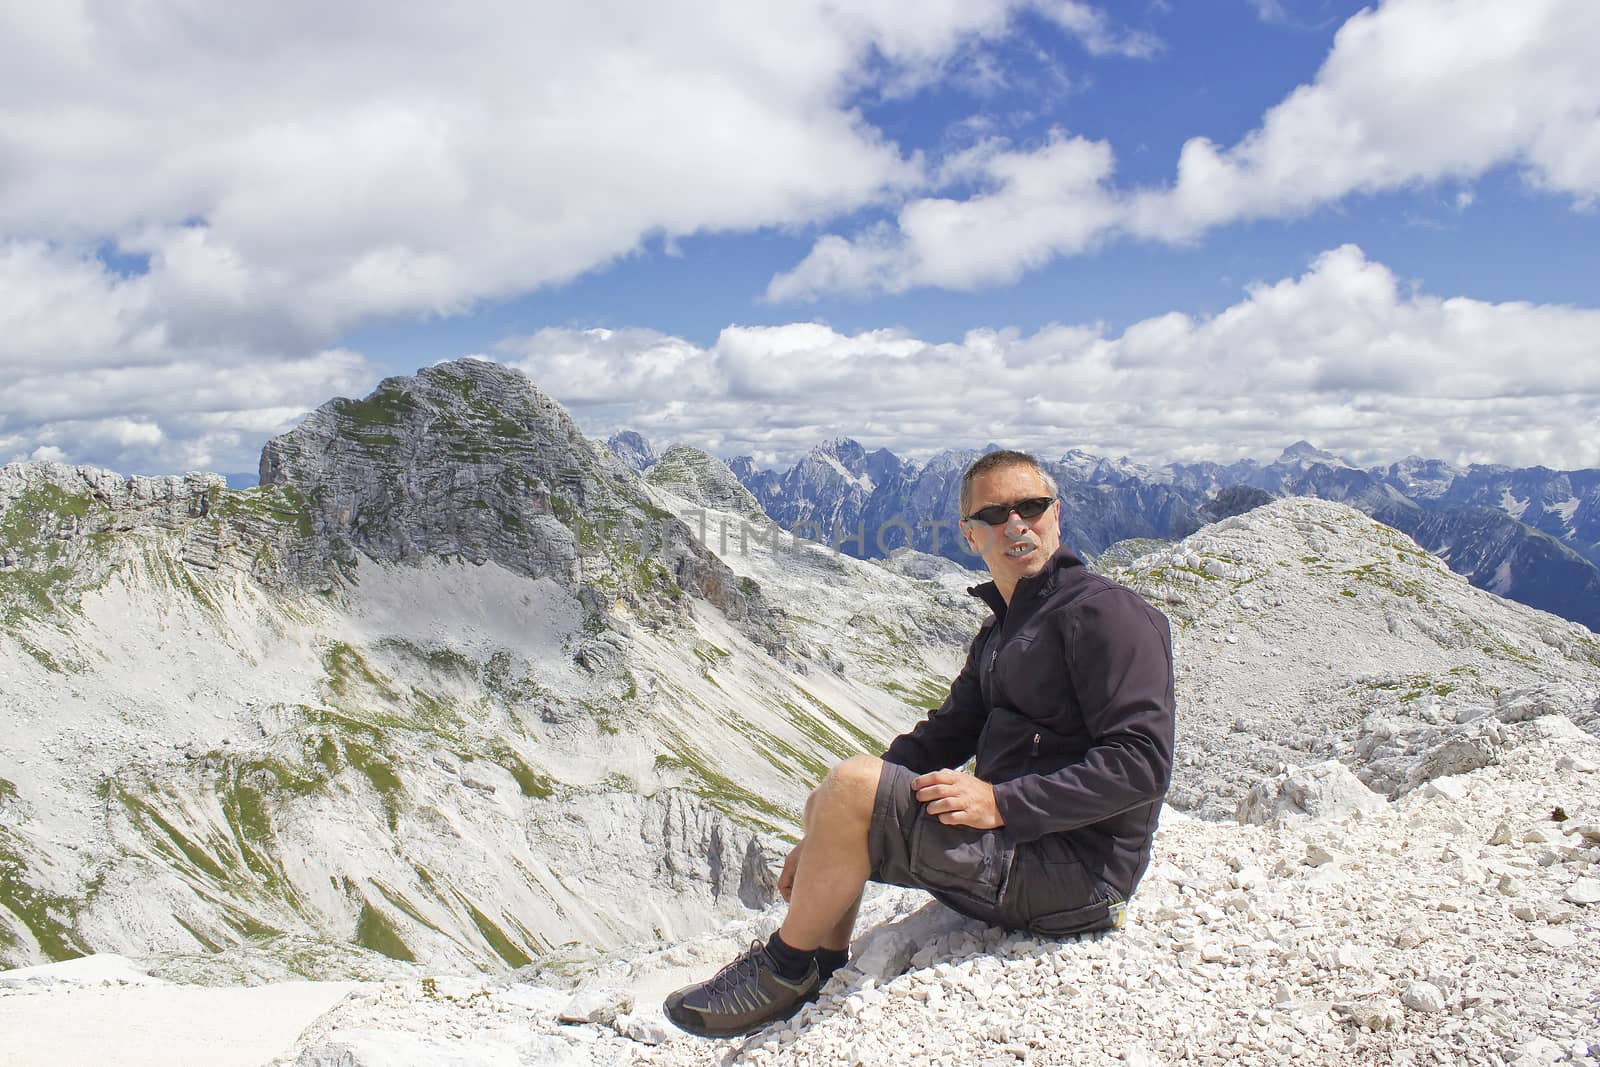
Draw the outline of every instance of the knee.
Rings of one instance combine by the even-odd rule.
[[[856,791],[875,791],[881,774],[882,760],[872,756],[855,756],[836,764],[830,771],[828,778],[843,787]]]
[[[834,766],[822,783],[812,794],[807,803],[808,814],[819,808],[836,812],[840,811],[870,815],[882,769],[882,761],[876,757],[859,756],[849,758]]]

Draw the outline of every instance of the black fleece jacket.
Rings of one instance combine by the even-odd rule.
[[[892,743],[882,758],[919,773],[960,766],[976,755],[975,775],[992,784],[1005,832],[1017,843],[1056,833],[1064,836],[1090,873],[1128,898],[1148,865],[1152,835],[1171,776],[1175,706],[1170,631],[1167,619],[1130,589],[1088,571],[1077,556],[1062,546],[1038,575],[1020,580],[1008,608],[992,581],[968,590],[993,609],[970,646],[967,660],[941,707]]]

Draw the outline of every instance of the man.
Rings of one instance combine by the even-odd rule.
[[[881,759],[860,755],[837,765],[806,802],[803,838],[785,861],[778,886],[790,906],[781,928],[708,980],[670,994],[663,1008],[673,1023],[694,1034],[723,1037],[748,1033],[795,1013],[845,960],[862,889],[868,880],[922,888],[964,914],[1008,928],[1057,937],[1116,925],[1149,860],[1151,840],[1170,777],[1174,727],[1173,675],[1168,620],[1130,590],[1089,572],[1060,539],[1058,491],[1047,473],[1025,453],[1002,451],[983,456],[962,476],[961,534],[986,565],[993,580],[970,590],[991,608],[943,705],[891,744]],[[954,770],[976,755],[974,774]]]

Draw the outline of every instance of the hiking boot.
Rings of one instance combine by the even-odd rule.
[[[732,1037],[752,1033],[773,1022],[789,1018],[816,996],[820,984],[817,965],[813,961],[806,975],[796,983],[786,980],[778,974],[762,942],[757,939],[749,949],[707,981],[680,989],[668,995],[663,1006],[666,1017],[682,1030],[704,1037]]]

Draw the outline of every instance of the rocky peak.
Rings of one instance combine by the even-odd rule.
[[[670,447],[650,469],[646,477],[650,484],[669,489],[688,500],[710,508],[738,513],[760,523],[768,521],[758,501],[726,464],[701,450],[682,444]]]
[[[1350,466],[1345,460],[1329,452],[1317,448],[1304,439],[1286,447],[1275,462],[1282,465],[1295,465],[1317,463],[1323,463],[1336,466]]]
[[[1407,496],[1417,500],[1432,500],[1442,497],[1460,472],[1453,466],[1443,461],[1410,455],[1386,468],[1378,468],[1373,473],[1400,490]]]
[[[1063,454],[1057,462],[1057,467],[1074,480],[1087,481],[1092,477],[1098,467],[1104,460],[1082,449],[1074,448]]]
[[[607,441],[606,445],[611,454],[630,469],[642,473],[656,463],[658,459],[647,439],[635,431],[625,430],[612,435]]]
[[[653,611],[675,613],[685,592],[710,601],[770,647],[780,643],[760,595],[741,591],[733,575],[675,517],[651,504],[642,481],[586,439],[568,413],[520,372],[484,360],[466,359],[425,368],[413,376],[387,378],[363,400],[337,398],[319,407],[298,428],[267,443],[261,458],[262,485],[292,485],[308,501],[316,559],[324,570],[352,562],[358,551],[381,561],[408,563],[453,556],[475,563],[495,562],[516,574],[552,578],[572,590],[590,589],[595,606],[617,597]]]
[[[874,485],[881,485],[896,477],[903,477],[915,469],[888,448],[881,448],[866,455],[864,463],[864,472]]]

